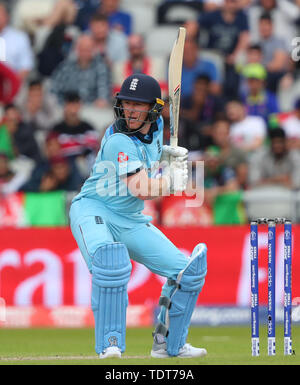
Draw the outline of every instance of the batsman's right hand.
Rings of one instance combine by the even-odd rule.
[[[161,161],[166,161],[170,163],[173,161],[182,162],[186,161],[188,157],[188,151],[186,148],[178,146],[174,146],[164,145],[163,148],[161,159]]]
[[[177,192],[181,192],[185,191],[187,187],[188,177],[188,172],[187,161],[182,161],[178,162],[174,161],[170,163],[169,163],[165,161],[162,165],[162,177],[166,178],[168,180],[170,188],[170,193],[173,194]]]

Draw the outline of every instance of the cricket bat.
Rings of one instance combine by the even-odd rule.
[[[186,29],[180,26],[177,38],[173,46],[170,57],[168,71],[169,102],[170,110],[170,145],[176,147],[178,144],[178,134],[179,114],[180,104],[181,86],[182,66],[184,46],[186,33]]]

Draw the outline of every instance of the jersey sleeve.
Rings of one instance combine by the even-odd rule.
[[[132,139],[123,134],[115,134],[108,139],[103,148],[102,156],[102,160],[108,161],[112,162],[116,170],[116,172],[119,177],[123,177],[132,175],[138,172],[144,168],[138,152],[137,148]]]

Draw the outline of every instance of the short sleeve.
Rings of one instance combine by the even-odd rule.
[[[244,11],[240,11],[239,13],[238,11],[238,16],[237,18],[239,25],[241,33],[243,31],[249,31],[249,25],[247,16]]]
[[[108,161],[112,162],[116,170],[118,176],[128,176],[140,171],[143,167],[143,164],[139,156],[138,150],[132,139],[123,134],[115,134],[110,137],[104,145],[102,155],[102,160]]]

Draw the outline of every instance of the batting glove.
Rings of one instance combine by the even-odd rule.
[[[167,162],[163,162],[162,173],[162,177],[166,178],[168,182],[169,186],[170,193],[173,194],[177,192],[181,192],[185,191],[187,187],[188,177],[188,170],[187,161],[185,160],[186,161],[175,162],[171,162],[171,164]]]
[[[187,149],[183,147],[164,145],[163,148],[161,159],[161,161],[165,161],[169,163],[173,161],[180,162],[186,161],[188,157],[188,151]]]

